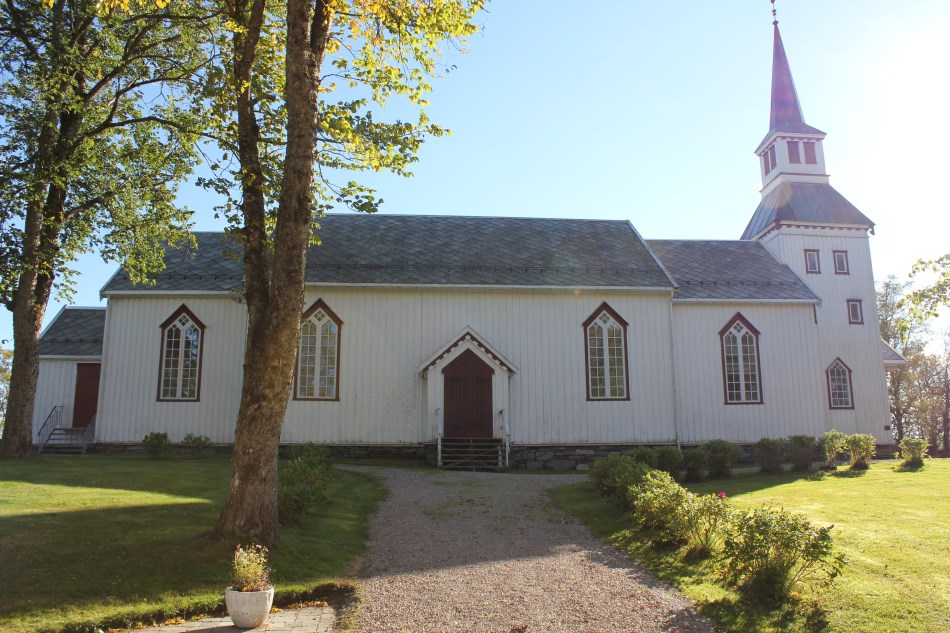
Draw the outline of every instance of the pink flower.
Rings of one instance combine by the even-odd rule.
[[[717,492],[717,497],[721,499],[726,498],[726,496],[727,496],[725,492],[719,492],[718,494]]]

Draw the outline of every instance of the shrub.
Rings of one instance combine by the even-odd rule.
[[[706,469],[708,461],[708,454],[704,447],[699,447],[684,452],[682,466],[685,471],[684,480],[688,482],[698,482],[702,480],[703,472]]]
[[[632,456],[622,456],[615,454],[594,461],[589,470],[589,476],[591,480],[603,496],[612,496],[624,503],[628,502],[627,495],[628,487],[638,484],[651,469],[647,466],[634,460]]]
[[[682,468],[683,458],[683,453],[677,446],[662,446],[655,449],[656,459],[656,468],[668,473],[675,478],[679,478],[680,472]]]
[[[870,461],[874,457],[876,450],[876,445],[875,438],[869,434],[855,434],[846,437],[844,445],[850,456],[850,470],[864,470],[869,468]]]
[[[792,435],[787,438],[787,457],[792,463],[792,470],[799,472],[808,472],[811,468],[814,457],[816,442],[815,437],[804,435]]]
[[[189,433],[185,435],[182,441],[182,445],[188,448],[193,453],[197,454],[202,452],[211,446],[211,441],[209,437],[205,435],[197,435]]]
[[[629,455],[635,462],[643,464],[652,468],[658,468],[658,455],[656,450],[648,447],[639,447],[632,450]]]
[[[778,473],[783,472],[782,462],[786,452],[786,442],[784,439],[762,438],[754,445],[754,455],[757,463],[762,473]]]
[[[690,528],[690,517],[685,509],[690,493],[676,482],[668,473],[654,469],[646,475],[641,483],[630,488],[628,492],[630,503],[634,507],[636,517],[641,526],[651,531],[658,542],[669,543],[686,543]]]
[[[838,430],[833,429],[824,433],[819,441],[824,454],[825,461],[822,467],[827,470],[835,470],[837,456],[844,448],[845,440],[847,436]]]
[[[713,440],[703,444],[708,456],[708,466],[709,476],[715,478],[726,478],[731,477],[731,468],[740,454],[737,446],[729,442],[722,440]]]
[[[163,432],[150,432],[143,437],[142,446],[144,450],[151,458],[156,459],[167,456],[172,451],[172,445],[167,433]]]
[[[732,512],[727,501],[725,493],[698,495],[688,492],[688,498],[685,506],[688,517],[687,524],[687,539],[690,551],[697,555],[707,556],[716,550],[722,543],[729,528]]]
[[[904,438],[899,444],[901,457],[903,460],[903,465],[918,467],[923,465],[924,458],[927,457],[928,447],[928,440],[911,438]]]
[[[724,543],[725,566],[721,571],[727,583],[737,588],[754,602],[769,605],[776,605],[786,600],[799,583],[830,583],[841,571],[844,565],[843,557],[834,553],[830,533],[831,527],[815,528],[803,516],[763,507],[743,514],[734,521]]]
[[[235,550],[232,561],[231,580],[231,590],[246,592],[255,591],[265,591],[271,587],[269,575],[272,570],[267,567],[267,548],[260,545],[253,545],[243,548],[239,545]]]
[[[291,525],[298,522],[312,510],[324,497],[324,491],[332,471],[327,451],[311,444],[297,451],[298,456],[286,461],[279,472],[278,483],[278,518],[283,525]]]

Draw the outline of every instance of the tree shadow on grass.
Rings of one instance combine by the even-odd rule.
[[[904,473],[911,472],[918,472],[924,469],[925,465],[922,463],[915,464],[904,462],[902,462],[893,468],[894,472]]]

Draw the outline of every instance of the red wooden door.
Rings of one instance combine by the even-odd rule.
[[[87,427],[90,423],[97,410],[100,372],[100,363],[79,363],[77,366],[72,427]]]
[[[494,372],[479,356],[469,349],[465,351],[443,369],[445,397],[444,438],[491,438],[493,434],[492,419],[492,376]]]

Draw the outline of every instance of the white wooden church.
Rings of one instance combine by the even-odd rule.
[[[604,451],[641,444],[693,444],[719,438],[743,444],[793,434],[819,435],[830,428],[873,434],[882,445],[892,443],[884,371],[903,360],[879,339],[869,241],[874,224],[829,184],[822,145],[825,134],[804,122],[777,23],[775,27],[770,129],[756,150],[762,174],[762,199],[739,240],[644,240],[630,223],[620,221],[461,217],[332,215],[320,221],[322,245],[309,251],[306,297],[293,391],[282,430],[283,443],[315,442],[340,447],[415,450],[453,440],[502,446],[522,464],[571,468]],[[120,269],[103,288],[107,309],[65,308],[44,332],[34,428],[40,445],[55,425],[80,429],[99,446],[138,444],[149,431],[167,432],[174,442],[188,434],[207,435],[217,444],[231,444],[239,401],[246,321],[239,247],[220,233],[199,233],[196,248],[167,252],[167,268],[152,286],[134,286]]]

